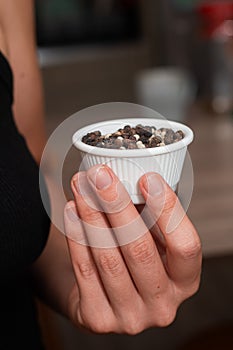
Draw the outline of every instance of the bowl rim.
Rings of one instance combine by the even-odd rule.
[[[169,153],[176,151],[188,146],[193,140],[194,136],[193,130],[185,124],[171,120],[155,118],[134,118],[119,118],[111,120],[106,120],[88,125],[81,128],[75,131],[72,136],[72,143],[79,151],[93,155],[97,156],[118,157],[116,158],[122,157],[126,158],[143,157],[153,156],[162,154]],[[106,125],[110,125],[114,126],[113,131],[126,125],[130,125],[133,126],[139,123],[154,126],[159,128],[162,127],[169,127],[176,131],[177,130],[182,130],[185,135],[183,139],[175,143],[159,147],[148,148],[140,149],[128,149],[124,150],[118,149],[110,149],[104,148],[88,145],[81,141],[82,137],[89,132],[95,131],[102,128]]]

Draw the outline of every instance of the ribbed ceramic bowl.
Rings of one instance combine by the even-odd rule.
[[[144,118],[125,118],[95,123],[79,129],[73,135],[72,140],[73,144],[80,152],[82,160],[82,167],[87,170],[91,167],[97,164],[107,164],[115,173],[125,186],[131,197],[132,201],[136,204],[141,204],[145,202],[140,192],[138,181],[141,176],[148,172],[157,172],[164,178],[171,188],[175,191],[180,179],[187,149],[187,147],[193,140],[194,135],[192,130],[187,126],[181,123],[162,119]],[[182,130],[185,135],[183,139],[175,143],[168,145],[154,148],[136,149],[128,149],[124,150],[118,149],[110,149],[91,146],[82,142],[82,137],[88,133],[98,130],[103,134],[113,133],[126,125],[133,127],[138,124],[154,126],[158,129],[162,127],[171,128],[175,131]]]

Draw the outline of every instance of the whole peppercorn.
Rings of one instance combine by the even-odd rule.
[[[129,126],[131,125],[126,125],[122,128],[120,128],[115,132],[102,135],[99,130],[88,133],[82,137],[82,142],[92,146],[113,149],[140,149],[147,148],[160,147],[174,143],[179,141],[184,138],[184,134],[181,130],[175,131],[170,128],[163,127],[157,130],[155,126],[143,126],[142,124],[138,124],[134,127]]]
[[[162,138],[158,136],[153,136],[155,137],[150,138],[149,145],[150,143],[150,147],[157,147],[159,143],[160,144],[162,142]]]
[[[184,138],[184,133],[180,130],[179,130],[175,132],[175,140],[176,142],[179,141]]]
[[[167,129],[169,130],[166,130],[164,138],[164,142],[166,146],[167,145],[173,143],[174,138],[175,134],[173,130],[171,129]]]

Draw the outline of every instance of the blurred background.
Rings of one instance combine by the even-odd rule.
[[[180,306],[175,323],[164,329],[152,329],[134,337],[122,335],[90,335],[77,330],[69,322],[47,308],[43,305],[39,305],[39,314],[47,349],[59,350],[90,349],[96,347],[104,349],[128,349],[155,348],[160,350],[207,349],[233,349],[233,341],[233,159],[232,155],[233,143],[233,1],[167,0],[36,0],[36,13],[38,54],[41,67],[45,93],[47,130],[49,136],[60,123],[74,113],[86,107],[105,102],[125,102],[138,103],[152,108],[164,115],[168,119],[184,122],[194,130],[195,138],[189,149],[193,165],[194,175],[194,190],[188,213],[200,235],[203,247],[203,270],[200,291]],[[77,168],[76,153],[70,152],[66,175],[68,181]]]

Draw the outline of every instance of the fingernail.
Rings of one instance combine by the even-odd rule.
[[[111,185],[113,180],[111,175],[108,170],[107,167],[103,166],[96,166],[98,167],[94,167],[88,170],[87,175],[88,177],[96,188],[100,190],[106,189]]]
[[[74,184],[76,189],[79,194],[83,196],[87,196],[90,195],[91,189],[90,190],[90,185],[88,184],[87,177],[85,172],[82,172],[78,173],[77,177],[74,181]]]
[[[67,206],[65,210],[66,212],[66,214],[69,220],[73,222],[76,222],[80,220],[76,212],[76,211],[75,207],[71,206]]]
[[[159,175],[155,174],[149,174],[146,179],[147,179],[144,183],[144,187],[147,192],[150,196],[157,196],[161,195],[164,191],[164,185]]]

